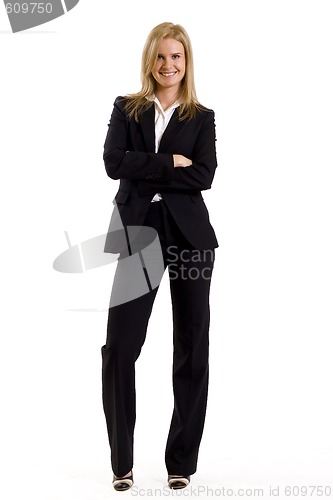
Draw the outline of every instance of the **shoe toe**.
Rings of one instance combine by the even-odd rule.
[[[171,489],[180,489],[184,488],[189,484],[190,480],[190,476],[188,476],[172,477],[168,476],[168,484]]]
[[[122,478],[118,479],[114,477],[113,480],[113,486],[116,491],[123,491],[127,490],[131,488],[133,484],[133,475],[126,478]]]

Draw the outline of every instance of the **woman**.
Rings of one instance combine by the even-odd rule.
[[[112,291],[108,319],[106,344],[102,346],[102,368],[103,402],[110,446],[114,489],[119,490],[129,489],[133,483],[133,436],[135,420],[135,364],[145,339],[148,322],[159,282],[153,282],[149,269],[157,267],[158,249],[146,251],[157,231],[163,272],[168,266],[173,314],[173,340],[174,344],[173,373],[174,407],[165,453],[168,483],[171,488],[183,488],[189,484],[191,475],[196,471],[199,447],[203,431],[207,400],[208,374],[209,291],[214,259],[214,250],[218,245],[201,192],[211,187],[216,167],[215,133],[214,112],[199,104],[195,92],[191,43],[184,27],[170,23],[162,23],[154,28],[149,35],[143,50],[140,93],[116,98],[104,147],[103,159],[108,176],[120,181],[104,251],[120,253]],[[133,290],[130,260],[141,262],[147,286],[135,295]],[[129,231],[135,227],[149,230],[136,232],[132,239]]]

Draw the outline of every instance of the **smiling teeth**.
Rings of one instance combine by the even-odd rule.
[[[168,77],[169,76],[171,76],[177,73],[175,72],[171,72],[173,73],[161,73],[162,75]]]

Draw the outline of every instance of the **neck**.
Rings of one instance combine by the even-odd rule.
[[[156,98],[157,97],[161,104],[164,110],[168,108],[170,106],[178,99],[179,95],[179,88],[175,89],[171,87],[172,88],[160,88],[156,89],[155,94]]]

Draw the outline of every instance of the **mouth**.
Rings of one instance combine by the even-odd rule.
[[[159,72],[160,74],[161,75],[168,78],[173,76],[177,74],[179,72],[175,71],[173,72]]]

